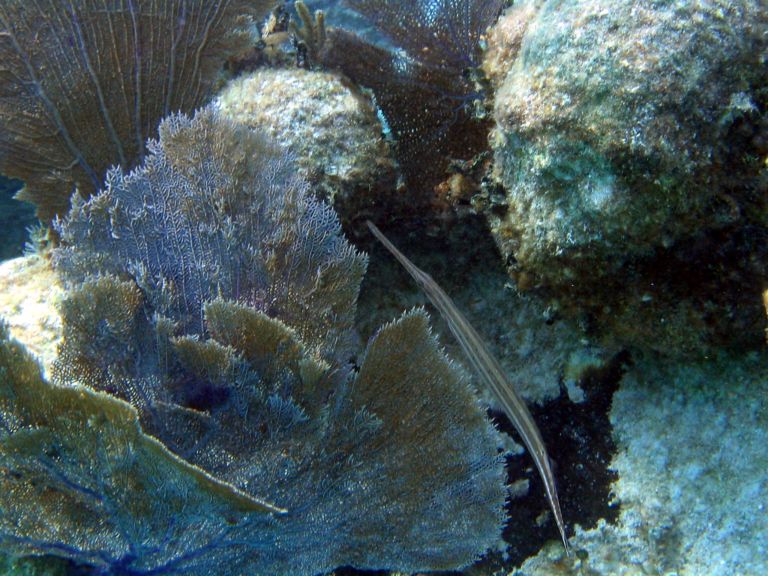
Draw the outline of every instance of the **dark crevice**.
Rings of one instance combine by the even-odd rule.
[[[17,200],[13,197],[23,185],[21,181],[0,175],[0,261],[20,256],[24,252],[25,244],[28,238],[28,229],[37,223],[34,206],[28,203]]]
[[[611,484],[618,478],[609,467],[616,450],[609,415],[613,396],[631,360],[628,352],[619,352],[601,368],[594,368],[585,372],[579,384],[585,395],[584,402],[573,403],[562,386],[560,396],[541,406],[531,406],[532,413],[541,430],[554,467],[562,510],[570,535],[575,524],[587,529],[595,526],[600,518],[615,524],[619,513],[619,507],[612,504]],[[425,233],[404,232],[391,225],[386,230],[416,264],[422,266],[450,293],[457,297],[457,305],[466,308],[460,288],[473,274],[504,275],[500,257],[484,223],[478,217],[468,217],[436,239]],[[527,494],[507,503],[507,524],[502,535],[508,547],[504,552],[491,552],[472,566],[460,572],[443,572],[434,574],[470,576],[495,573],[508,573],[539,551],[546,542],[560,540],[540,478],[528,453],[507,458],[508,484],[525,479],[529,485]],[[363,322],[358,323],[364,341],[371,335],[371,327],[390,318],[396,309],[406,309],[416,303],[424,303],[421,292],[406,273],[382,253],[382,249],[361,234],[358,239],[361,248],[372,254],[369,270],[364,282],[360,302]],[[452,355],[460,354],[438,315],[428,305],[436,333]],[[518,444],[523,444],[506,416],[492,411],[491,416],[500,430],[512,436]],[[384,575],[388,572],[367,572],[346,568],[335,572],[340,576]]]
[[[619,352],[602,368],[589,370],[579,384],[585,394],[585,401],[573,403],[563,389],[559,397],[541,406],[531,406],[531,411],[540,429],[549,453],[557,480],[559,497],[569,536],[577,523],[584,529],[594,528],[600,518],[614,524],[618,519],[619,507],[612,504],[611,486],[618,476],[609,467],[616,448],[609,419],[612,398],[630,362],[628,352]],[[538,552],[547,541],[560,539],[556,526],[550,512],[541,480],[529,456],[524,454],[507,458],[508,483],[513,483],[525,478],[529,486],[527,495],[507,503],[508,523],[503,533],[504,540],[508,545],[503,559],[500,553],[491,553],[478,564],[484,574],[501,570],[510,571]],[[500,429],[514,438],[519,443],[523,442],[503,413],[492,412],[494,419]]]

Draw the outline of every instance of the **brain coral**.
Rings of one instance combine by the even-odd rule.
[[[175,115],[164,122],[144,164],[133,172],[111,171],[105,190],[74,207],[69,218],[58,225],[62,241],[54,260],[71,293],[62,308],[64,338],[52,385],[42,380],[38,368],[2,330],[0,343],[0,546],[18,556],[45,554],[67,558],[103,574],[212,574],[226,566],[227,574],[317,574],[341,565],[411,571],[452,569],[466,565],[499,540],[504,516],[505,486],[501,442],[461,371],[446,358],[429,331],[426,314],[418,309],[381,328],[369,343],[355,371],[350,362],[356,351],[351,323],[366,259],[344,240],[333,211],[310,195],[306,185],[294,175],[283,152],[246,128],[237,127],[206,108],[192,119]]]

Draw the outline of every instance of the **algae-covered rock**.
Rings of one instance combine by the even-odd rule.
[[[524,564],[516,574],[528,576],[548,576],[552,574],[606,576],[632,576],[644,574],[675,574],[686,576],[733,574],[756,575],[768,572],[768,517],[764,510],[768,489],[764,475],[768,462],[768,407],[765,400],[768,389],[768,373],[765,353],[742,356],[721,356],[706,362],[672,364],[657,356],[644,357],[629,371],[614,398],[610,415],[619,449],[611,464],[619,476],[612,489],[621,511],[616,525],[603,522],[590,531],[577,527],[572,542],[576,555],[567,560],[558,547],[550,546]]]
[[[506,191],[505,211],[488,212],[494,235],[515,277],[525,276],[527,283],[551,288],[568,305],[585,308],[601,322],[607,314],[622,317],[611,329],[627,342],[670,348],[702,349],[708,343],[754,338],[756,324],[730,309],[726,300],[736,292],[735,285],[753,287],[749,314],[753,317],[765,267],[752,261],[766,250],[752,245],[755,237],[764,237],[768,221],[765,201],[768,125],[764,119],[768,101],[768,14],[763,3],[755,0],[648,3],[633,0],[548,2],[532,1],[518,3],[502,18],[491,37],[486,68],[498,87],[494,112],[497,123],[494,139],[497,176]],[[654,325],[671,325],[672,335],[652,334]],[[637,331],[625,325],[633,319],[641,325]],[[691,302],[676,305],[691,293]],[[685,269],[697,260],[697,269]]]
[[[608,3],[598,0],[545,3],[528,24],[519,54],[496,94],[498,171],[509,195],[507,219],[498,228],[516,238],[513,251],[518,260],[548,277],[565,273],[546,269],[545,262],[570,261],[575,268],[580,257],[605,261],[594,273],[605,274],[621,261],[610,257],[627,252],[641,254],[656,246],[670,244],[698,229],[718,224],[722,211],[706,212],[714,196],[728,192],[746,194],[747,190],[735,188],[734,173],[721,169],[727,145],[735,144],[732,128],[759,130],[768,77],[764,63],[768,17],[759,1],[647,4],[629,0]],[[743,174],[744,179],[758,174],[764,165],[758,156]],[[767,142],[747,143],[742,153],[766,151]],[[523,2],[511,15],[530,10],[530,2]]]

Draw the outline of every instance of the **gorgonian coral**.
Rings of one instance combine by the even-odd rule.
[[[354,370],[348,360],[354,352],[352,318],[366,260],[341,235],[336,215],[292,175],[283,152],[249,130],[236,127],[206,108],[192,119],[175,115],[164,122],[144,164],[129,174],[113,170],[103,191],[74,207],[68,220],[58,223],[62,241],[54,260],[71,292],[63,306],[64,338],[52,385],[42,380],[37,368],[3,332],[0,346],[0,545],[18,555],[49,554],[68,558],[105,574],[209,574],[225,567],[228,574],[315,574],[342,565],[412,571],[450,569],[465,565],[499,540],[505,495],[501,442],[460,370],[446,358],[430,334],[425,312],[416,310],[379,329]]]
[[[398,159],[412,198],[417,199],[447,177],[447,170],[452,159],[468,160],[486,148],[490,123],[477,111],[486,96],[478,75],[482,51],[481,41],[486,29],[495,22],[504,4],[504,0],[432,0],[402,1],[347,0],[347,4],[369,21],[394,46],[393,50],[374,45],[347,31],[330,28],[325,35],[323,48],[318,51],[318,59],[322,65],[342,72],[357,84],[371,90],[393,136]]]
[[[75,188],[85,197],[99,190],[108,167],[118,164],[130,169],[143,158],[145,139],[155,135],[159,120],[177,110],[189,112],[204,104],[228,56],[235,55],[254,41],[248,28],[275,3],[270,0],[3,0],[0,4],[0,171],[26,182],[20,197],[36,204],[39,217],[45,222],[68,211],[70,196]]]
[[[338,341],[351,331],[359,285],[367,262],[343,239],[334,210],[312,198],[304,181],[295,176],[290,156],[264,138],[230,122],[216,119],[205,109],[194,122],[183,115],[171,116],[159,126],[161,141],[148,142],[149,155],[141,169],[127,174],[119,168],[108,173],[104,193],[85,204],[77,199],[65,225],[57,226],[64,246],[56,255],[57,267],[67,281],[80,283],[92,273],[130,274],[146,293],[153,306],[175,321],[185,333],[203,333],[203,303],[217,296],[246,304],[292,325],[304,340],[316,343],[327,353],[341,352]]]

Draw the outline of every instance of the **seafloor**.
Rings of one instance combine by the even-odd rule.
[[[214,101],[218,111],[246,126],[263,131],[292,150],[298,175],[337,210],[347,238],[370,257],[357,306],[355,327],[360,347],[405,310],[425,306],[441,346],[469,374],[472,369],[444,321],[409,274],[366,231],[366,218],[379,222],[396,245],[447,292],[480,333],[529,404],[553,463],[573,555],[566,556],[545,499],[543,487],[515,429],[477,380],[474,384],[510,447],[506,468],[509,490],[502,544],[459,573],[466,576],[768,575],[768,350],[765,339],[768,274],[768,7],[764,1],[636,2],[526,0],[510,3],[493,30],[483,37],[485,74],[496,99],[487,109],[485,149],[470,169],[468,159],[417,201],[406,197],[413,162],[397,157],[391,136],[363,93],[340,75],[273,62],[229,81]],[[66,294],[51,266],[48,246],[22,256],[32,209],[11,199],[14,182],[0,176],[0,316],[50,374],[63,331],[58,308]],[[90,575],[88,570],[51,557],[15,559],[0,553],[0,575]],[[381,40],[377,28],[336,2],[307,2],[311,9],[325,8],[327,19]],[[339,576],[365,573],[341,566]]]

